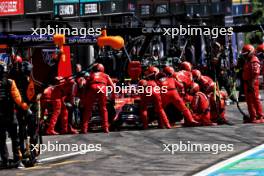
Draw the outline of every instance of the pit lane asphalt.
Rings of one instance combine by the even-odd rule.
[[[28,176],[43,175],[47,176],[81,175],[131,175],[135,176],[142,175],[175,175],[179,176],[186,175],[191,175],[216,163],[263,143],[264,131],[264,124],[242,124],[242,117],[234,104],[227,107],[227,117],[237,125],[233,126],[226,126],[228,125],[209,127],[177,128],[168,130],[164,129],[154,129],[143,131],[130,131],[112,132],[108,135],[101,133],[91,133],[84,135],[76,135],[48,136],[44,137],[44,143],[57,141],[60,143],[66,143],[71,144],[75,143],[79,144],[83,143],[88,144],[102,144],[102,151],[98,152],[90,152],[86,154],[73,156],[66,158],[40,164],[36,167],[23,169],[1,170],[0,173],[1,176],[10,175],[24,175]],[[188,141],[199,144],[234,144],[234,150],[231,152],[221,152],[216,155],[210,153],[188,152],[177,152],[173,155],[167,151],[164,152],[163,144],[179,144],[180,141]],[[41,159],[55,156],[65,154],[65,152],[45,152],[39,157]],[[246,111],[246,107],[245,103],[241,103],[241,107]]]

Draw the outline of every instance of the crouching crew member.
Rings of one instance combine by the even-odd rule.
[[[171,104],[173,104],[175,108],[183,114],[184,118],[184,126],[196,126],[199,124],[193,118],[191,113],[187,107],[186,107],[185,103],[181,97],[180,96],[177,90],[177,87],[179,87],[179,83],[175,78],[171,77],[165,77],[167,76],[163,73],[159,73],[157,82],[160,87],[166,87],[166,93],[161,93],[162,104],[164,108],[168,105]]]
[[[231,123],[226,119],[225,114],[225,101],[227,98],[228,97],[226,92],[222,91],[217,91],[209,94],[209,98],[211,113],[211,120],[219,125],[227,124],[231,125],[233,123]]]
[[[191,88],[189,91],[189,92],[193,97],[191,102],[191,106],[190,106],[193,113],[193,118],[201,124],[199,125],[206,126],[214,125],[216,124],[212,123],[210,115],[210,106],[209,101],[206,95],[202,92],[200,92],[200,89],[198,84],[197,83],[193,83]]]
[[[225,101],[227,98],[228,97],[226,92],[222,91],[219,90],[215,83],[211,78],[207,76],[201,75],[201,72],[198,70],[193,70],[192,72],[194,80],[197,81],[202,88],[202,92],[205,93],[209,100],[210,104],[211,120],[215,123],[219,124],[220,125],[225,124],[232,125],[232,123],[227,120],[225,116]]]

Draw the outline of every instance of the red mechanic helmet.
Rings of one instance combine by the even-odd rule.
[[[248,57],[253,55],[255,51],[254,47],[252,46],[254,45],[248,44],[247,44],[243,46],[241,53],[242,55]]]
[[[183,70],[190,71],[192,70],[192,64],[189,62],[185,61],[181,63],[181,67]]]
[[[172,75],[175,71],[173,67],[169,66],[165,66],[163,69],[163,72],[168,75]]]
[[[199,80],[201,76],[201,72],[199,70],[195,69],[196,70],[192,70],[192,75],[194,80]]]
[[[189,89],[190,94],[194,94],[200,91],[200,88],[198,84],[196,83],[192,83],[190,90]]]
[[[154,75],[154,76],[158,74],[159,73],[159,69],[157,67],[151,66],[149,67],[148,68],[145,72],[146,73],[144,73],[146,77],[148,77]]]
[[[258,46],[256,49],[257,54],[259,54],[264,53],[264,43],[263,43],[259,45]]]
[[[93,71],[96,72],[104,72],[104,66],[103,65],[99,63],[95,63],[93,67]]]

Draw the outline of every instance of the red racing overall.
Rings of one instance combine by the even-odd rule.
[[[61,133],[64,134],[68,132],[68,116],[66,111],[65,113],[66,108],[66,106],[64,110],[63,105],[64,107],[63,100],[64,96],[68,94],[68,92],[72,92],[72,87],[73,83],[71,81],[64,84],[60,84],[62,85],[47,87],[49,88],[45,89],[44,94],[42,98],[42,108],[43,110],[47,108],[48,108],[47,104],[51,104],[52,108],[52,115],[50,119],[49,125],[47,130],[46,133],[50,135],[58,134],[58,133],[54,131],[55,126],[60,115],[61,119],[61,129],[62,127]]]
[[[183,115],[185,120],[184,121],[185,125],[190,126],[197,124],[199,124],[198,123],[194,121],[191,113],[187,107],[186,107],[185,103],[181,97],[180,96],[176,88],[180,85],[178,85],[179,83],[174,78],[170,77],[163,77],[158,80],[158,83],[160,87],[166,87],[167,91],[166,93],[161,93],[162,103],[162,104],[164,108],[171,103],[175,106],[174,107],[181,111]]]
[[[226,92],[222,91],[219,91],[218,93],[217,91],[215,95],[213,92],[209,94],[210,108],[211,116],[211,120],[216,123],[221,124],[228,122],[225,116],[225,101],[227,97],[227,96]],[[218,99],[218,101],[215,100]],[[215,103],[218,102],[217,104]],[[222,119],[217,119],[220,118]],[[220,97],[219,95],[220,93]]]
[[[202,125],[206,126],[211,125],[213,124],[210,119],[210,108],[209,101],[207,97],[204,93],[200,92],[197,92],[193,97],[191,104],[191,108],[193,112],[193,118]]]
[[[260,63],[259,59],[255,56],[252,56],[248,58],[248,60],[244,63],[243,68],[243,75],[242,75],[244,82],[244,89],[246,98],[247,106],[248,104],[248,109],[250,116],[250,121],[248,122],[255,123],[257,118],[263,119],[263,114],[262,107],[259,96],[259,82],[258,77],[260,73]]]
[[[113,91],[114,89],[114,85],[110,77],[106,74],[102,72],[92,72],[90,76],[91,77],[88,77],[86,85],[86,89],[85,98],[83,103],[84,105],[82,133],[87,133],[89,121],[92,115],[92,111],[93,105],[97,100],[99,104],[100,115],[102,119],[102,127],[105,133],[109,132],[108,128],[109,128],[108,120],[107,101],[107,86],[111,86]],[[114,99],[114,94],[112,91],[112,96]]]

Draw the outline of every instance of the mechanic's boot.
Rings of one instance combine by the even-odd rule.
[[[183,126],[188,127],[193,127],[200,126],[202,125],[198,122],[194,120],[193,121],[185,122],[184,122]]]
[[[163,119],[163,123],[164,123],[166,128],[169,129],[171,129],[171,126],[169,121],[167,117]]]
[[[255,124],[263,123],[259,120],[255,120],[257,119],[251,121],[248,123],[257,123]]]
[[[218,123],[213,123],[210,118],[210,116],[207,116],[203,118],[201,123],[199,124],[202,126],[216,126],[217,124]]]
[[[200,125],[205,126],[217,126],[217,123],[210,122],[206,121],[207,122],[204,122]]]
[[[199,125],[204,126],[217,126],[217,123],[213,123],[211,120],[207,119],[206,120],[204,119],[202,123]]]
[[[46,134],[49,135],[57,135],[60,133],[58,133],[54,130],[55,126],[56,125],[51,124],[50,125],[46,131]]]
[[[68,128],[68,133],[71,134],[78,134],[78,131],[71,126]]]
[[[108,128],[104,128],[103,132],[104,130],[104,133],[108,133],[107,134],[109,133],[109,129]]]
[[[259,120],[260,123],[264,123],[264,117],[260,117]]]
[[[60,133],[58,133],[53,129],[55,129],[56,121],[57,123],[57,118],[51,118],[50,121],[48,128],[46,131],[46,134],[49,135],[57,135]]]
[[[254,123],[258,124],[262,122],[261,121],[256,119],[254,116],[254,118],[250,117],[251,118],[247,121],[243,123]]]
[[[158,127],[160,129],[165,129],[163,128],[170,129],[171,129],[171,125],[166,117],[165,119],[161,119],[159,122]]]
[[[169,122],[165,124],[165,126],[167,129],[171,129],[171,126]]]
[[[53,129],[48,129],[46,132],[47,135],[58,135],[60,134]]]
[[[88,128],[82,128],[80,132],[80,134],[87,134],[88,132]]]
[[[182,112],[184,117],[184,122],[183,126],[190,127],[200,126],[200,123],[194,120],[191,113],[187,108],[186,110],[185,110]]]
[[[167,129],[171,129],[171,126],[166,114],[164,111],[164,110],[160,111],[159,110],[159,115],[161,119],[160,119],[162,127],[164,125]]]

